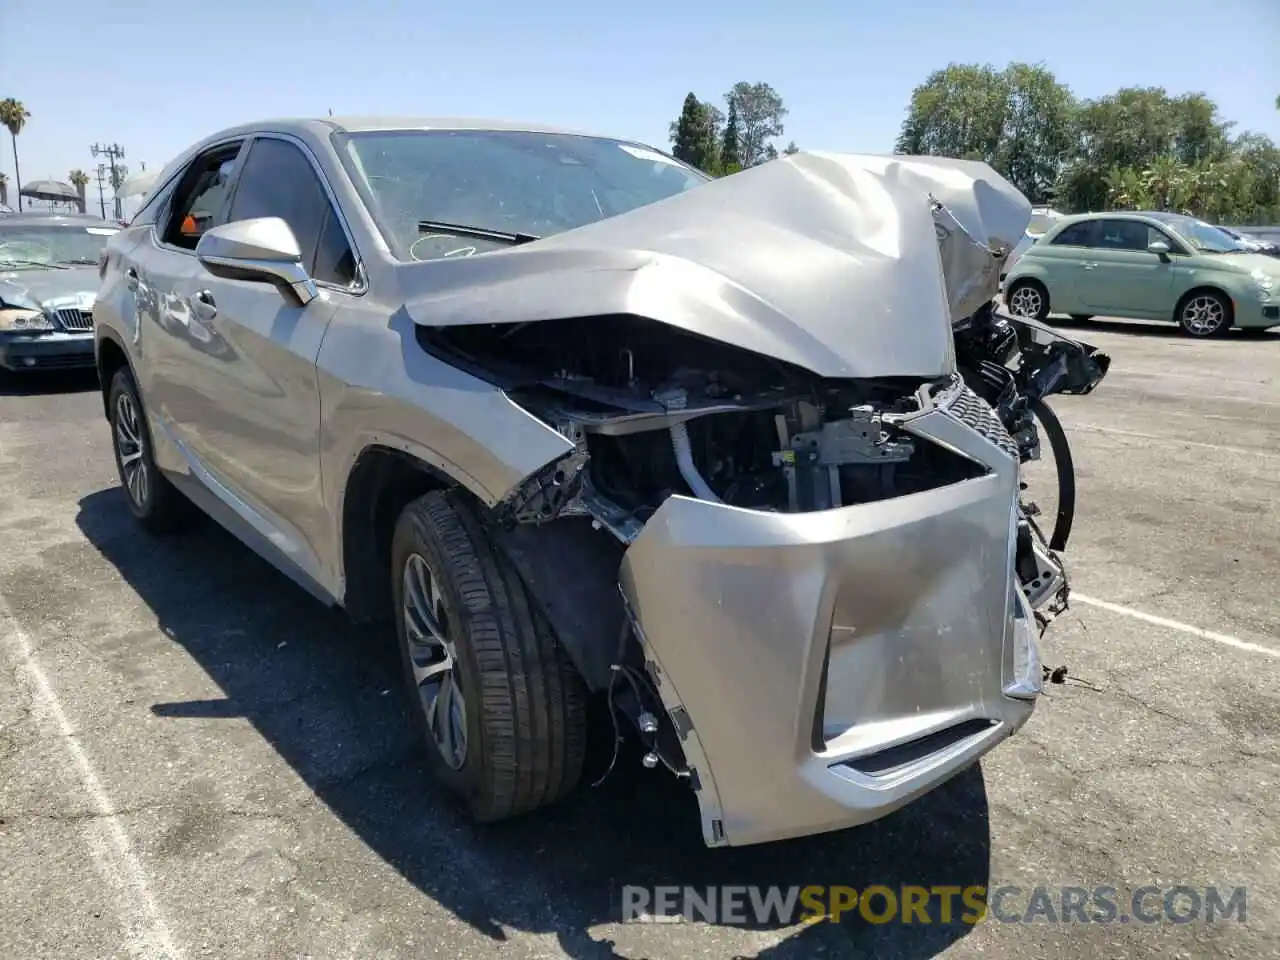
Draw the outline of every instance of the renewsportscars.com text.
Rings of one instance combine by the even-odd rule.
[[[875,885],[864,888],[813,885],[802,887],[722,886],[714,887],[623,887],[623,922],[705,922],[723,925],[812,923],[861,920],[872,924],[976,924],[985,920],[1009,923],[1087,924],[1137,923],[1141,924],[1246,921],[1247,895],[1244,887],[1141,886],[1126,892],[1111,886],[1020,887]]]

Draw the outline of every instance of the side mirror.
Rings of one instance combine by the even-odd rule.
[[[1151,242],[1148,246],[1148,251],[1158,256],[1162,261],[1167,262],[1169,261],[1170,248],[1169,244],[1161,240]]]
[[[198,260],[210,273],[221,278],[272,283],[289,300],[299,306],[305,306],[318,295],[315,283],[303,263],[299,244],[291,229],[283,219],[276,217],[265,217],[232,222],[215,227],[203,234],[197,244],[195,251]]]

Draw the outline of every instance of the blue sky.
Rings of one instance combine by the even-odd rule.
[[[87,147],[96,140],[120,142],[132,171],[161,166],[188,144],[227,125],[261,117],[334,113],[487,116],[535,120],[666,145],[667,127],[688,91],[716,101],[737,80],[770,82],[790,108],[784,137],[809,148],[875,152],[890,151],[913,87],[948,61],[1043,62],[1079,96],[1097,96],[1122,85],[1160,85],[1177,92],[1203,91],[1217,101],[1224,116],[1280,140],[1280,0],[1164,0],[1158,3],[1087,0],[914,2],[813,0],[803,3],[650,0],[634,4],[562,0],[459,2],[222,0],[218,3],[3,0],[0,4],[0,95],[22,99],[33,115],[18,144],[25,179],[66,178],[70,168],[97,166]],[[13,165],[7,135],[0,139],[0,166],[12,179]]]

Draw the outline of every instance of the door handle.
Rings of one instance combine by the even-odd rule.
[[[1099,265],[1095,262],[1086,262],[1082,264],[1083,269],[1088,270],[1092,270]]]
[[[207,290],[202,290],[193,297],[192,306],[193,318],[202,323],[208,323],[217,313],[215,301],[211,293]]]
[[[129,266],[125,272],[126,288],[135,293],[139,285],[139,277],[135,268]]]

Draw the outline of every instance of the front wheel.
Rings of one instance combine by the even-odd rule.
[[[1176,318],[1179,326],[1186,335],[1200,339],[1205,339],[1221,335],[1229,329],[1233,321],[1231,304],[1223,295],[1212,291],[1193,292],[1179,304]]]
[[[533,608],[522,582],[493,546],[474,508],[458,492],[430,492],[403,509],[392,540],[392,583],[401,660],[415,718],[427,747],[428,763],[436,779],[461,800],[474,820],[483,822],[501,819],[557,801],[576,785],[583,766],[586,742],[586,691],[544,620]]]

